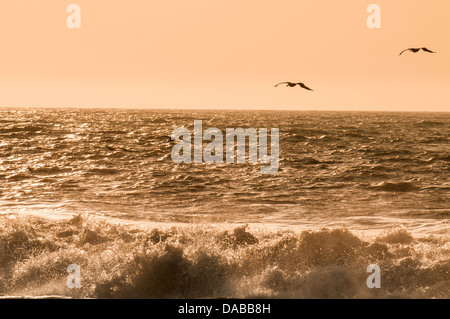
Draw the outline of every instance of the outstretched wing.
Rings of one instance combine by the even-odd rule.
[[[281,84],[288,84],[291,82],[281,82],[273,86],[276,87]]]
[[[298,85],[305,89],[313,91],[313,90],[305,85],[306,84],[301,83],[297,83]]]
[[[401,51],[399,55],[403,55],[401,54],[404,53],[406,51],[412,50],[411,49],[411,48],[407,48],[409,49],[406,49],[402,51]]]
[[[422,50],[430,53],[437,53],[435,52],[430,50],[424,47],[423,46]]]

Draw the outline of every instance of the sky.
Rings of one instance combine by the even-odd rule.
[[[417,111],[450,111],[450,1],[446,0],[342,0],[270,0],[94,0],[52,0],[40,1],[25,0],[21,1],[2,1],[0,5],[0,106],[67,107],[104,107],[206,109]],[[381,28],[368,28],[366,21],[371,14],[366,11],[369,4],[377,4],[381,10]],[[67,26],[67,7],[73,3],[79,5],[81,27],[72,29]],[[315,91],[278,86],[274,84],[282,81],[303,82]],[[407,52],[400,56],[399,52],[406,48],[426,46],[437,54]]]

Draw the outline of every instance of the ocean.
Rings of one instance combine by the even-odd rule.
[[[450,298],[450,142],[450,113],[426,113],[298,111],[141,110],[114,109],[0,108],[0,295],[56,295],[77,297],[164,298],[221,297],[258,298]],[[279,168],[275,174],[260,174],[261,163],[174,163],[170,154],[176,142],[169,137],[176,128],[184,127],[193,132],[195,120],[202,120],[203,128],[275,128],[279,128]],[[66,286],[68,264],[80,265],[83,275],[82,288],[71,289]],[[378,264],[381,269],[381,288],[367,288],[368,264]]]

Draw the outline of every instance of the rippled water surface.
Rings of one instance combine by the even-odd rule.
[[[344,225],[368,229],[380,229],[388,225],[405,223],[417,231],[447,233],[450,214],[450,113],[307,112],[131,110],[59,109],[4,109],[0,111],[0,208],[1,212],[43,212],[54,214],[82,212],[129,220],[186,223],[250,223],[283,227],[326,226]],[[260,164],[175,164],[169,155],[176,142],[169,139],[174,128],[184,126],[193,132],[194,120],[203,120],[203,128],[216,127],[225,132],[225,128],[280,128],[280,165],[278,173],[271,175],[260,174]]]

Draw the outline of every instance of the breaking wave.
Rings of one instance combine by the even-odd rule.
[[[3,215],[0,224],[0,296],[31,296],[58,295],[62,297],[89,298],[212,298],[224,297],[243,298],[450,298],[450,245],[447,237],[431,236],[416,239],[406,229],[394,228],[373,238],[365,238],[345,228],[329,229],[316,229],[297,233],[290,231],[253,231],[246,226],[223,227],[203,225],[146,229],[141,226],[120,225],[92,219],[88,216],[78,215],[67,221],[54,221],[14,215]],[[70,263],[81,266],[81,289],[70,289],[66,287],[67,267]],[[369,274],[366,270],[371,263],[381,267],[381,289],[369,289],[365,283]]]

